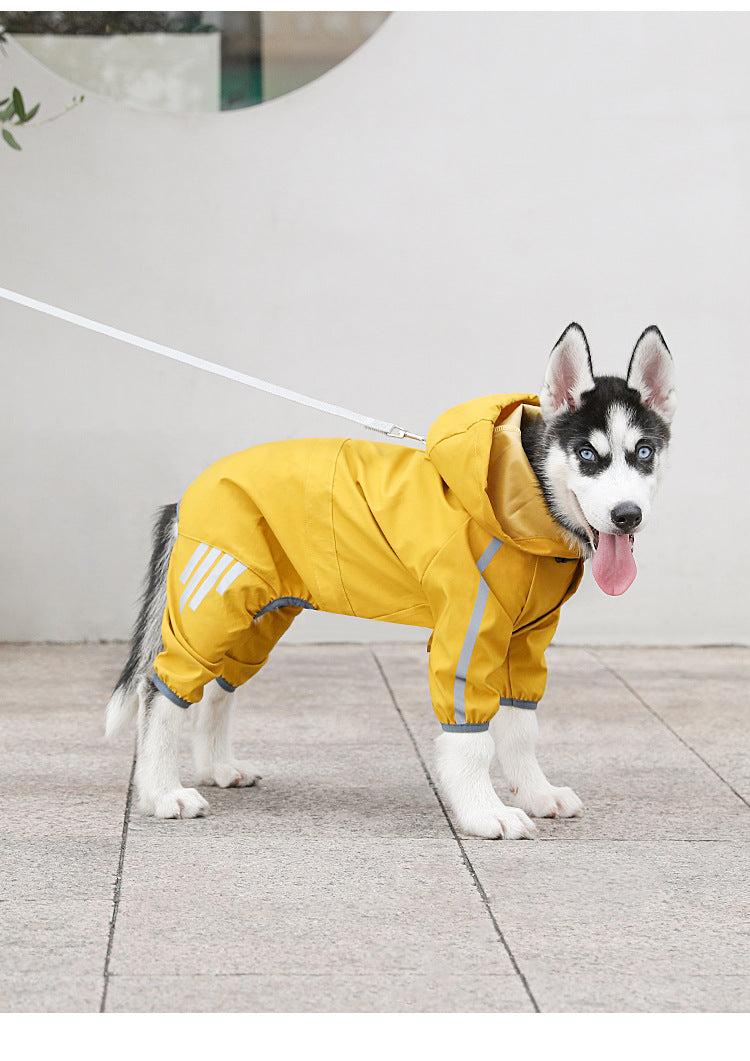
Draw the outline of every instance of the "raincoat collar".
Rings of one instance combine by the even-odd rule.
[[[523,416],[541,417],[538,396],[520,393],[505,395],[491,395],[464,403],[443,413],[429,429],[426,446],[427,456],[470,515],[493,536],[535,555],[580,559],[580,551],[566,539],[564,532],[552,517],[544,500],[539,483],[528,461],[521,443],[521,424]]]

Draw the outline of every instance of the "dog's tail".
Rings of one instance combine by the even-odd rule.
[[[152,551],[139,613],[133,630],[129,657],[120,676],[107,706],[105,730],[107,737],[115,737],[136,720],[139,700],[139,685],[149,674],[154,661],[162,647],[161,625],[167,597],[166,580],[170,556],[177,534],[177,504],[170,504],[159,510],[153,529]]]

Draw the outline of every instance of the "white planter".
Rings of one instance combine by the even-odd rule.
[[[77,85],[84,91],[88,90],[109,99],[122,101],[134,106],[177,112],[219,111],[221,104],[221,36],[218,32],[189,34],[159,33],[99,36],[43,34],[39,35],[14,35],[14,39],[33,56],[51,70]]]

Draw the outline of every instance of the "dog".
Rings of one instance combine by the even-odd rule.
[[[151,563],[127,661],[107,707],[106,732],[111,738],[137,719],[136,786],[140,811],[161,818],[191,818],[206,815],[209,804],[195,788],[183,788],[178,771],[178,741],[187,708],[193,719],[194,757],[198,785],[251,786],[261,777],[253,764],[235,758],[231,737],[232,692],[263,667],[273,646],[303,608],[314,608],[430,628],[429,684],[433,707],[444,732],[436,739],[436,774],[461,833],[488,839],[534,838],[534,817],[578,817],[583,804],[572,788],[552,786],[536,760],[537,706],[546,680],[544,653],[554,633],[561,606],[576,590],[588,558],[597,584],[609,595],[623,594],[635,578],[634,541],[646,525],[665,466],[676,403],[672,357],[657,326],[646,328],[635,345],[625,377],[594,376],[588,342],[579,324],[567,327],[550,354],[540,395],[494,395],[464,403],[437,419],[427,438],[426,452],[391,444],[342,439],[318,439],[265,444],[215,463],[191,485],[180,503],[162,508],[154,529]],[[512,795],[512,806],[501,802],[488,773],[495,754]]]

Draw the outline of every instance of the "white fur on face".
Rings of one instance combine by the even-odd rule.
[[[575,453],[568,454],[561,446],[554,446],[549,454],[547,468],[549,483],[562,510],[570,513],[574,518],[580,514],[591,529],[610,534],[621,533],[611,520],[612,509],[617,505],[626,502],[637,505],[642,511],[642,521],[635,534],[646,525],[661,476],[661,456],[658,452],[654,458],[653,470],[647,475],[627,463],[625,456],[634,452],[642,436],[640,428],[633,422],[627,409],[620,405],[613,405],[607,419],[606,434],[598,430],[592,432],[589,438],[590,446],[602,457],[612,457],[609,466],[596,475],[586,475],[582,473],[579,460]]]

